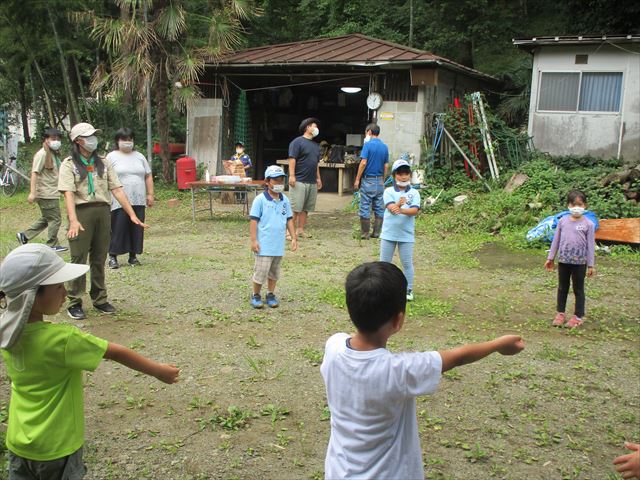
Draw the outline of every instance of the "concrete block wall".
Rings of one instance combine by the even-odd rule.
[[[380,139],[389,146],[390,160],[392,162],[398,158],[402,152],[407,152],[412,153],[418,162],[420,155],[420,139],[424,131],[424,93],[421,88],[418,94],[418,102],[396,102],[384,101],[378,111],[378,124],[381,130]]]

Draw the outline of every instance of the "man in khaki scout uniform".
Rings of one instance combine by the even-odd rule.
[[[72,128],[69,135],[72,142],[72,154],[61,163],[58,188],[63,193],[69,222],[68,237],[72,263],[85,264],[89,259],[91,279],[90,295],[94,307],[103,314],[113,314],[116,310],[107,300],[107,292],[105,282],[105,265],[111,237],[110,212],[111,194],[117,199],[134,224],[148,227],[138,219],[132,208],[110,161],[100,157],[96,153],[98,142],[96,135],[102,132],[87,123],[79,123]],[[68,293],[69,305],[66,311],[71,318],[81,319],[86,317],[82,304],[82,296],[86,289],[86,276],[83,275],[68,283]]]
[[[41,217],[37,220],[26,230],[15,234],[20,244],[25,244],[48,227],[48,238],[46,244],[58,252],[67,251],[66,247],[60,246],[58,242],[58,232],[61,225],[61,218],[59,200],[60,195],[57,187],[60,162],[59,153],[61,145],[61,132],[55,128],[47,128],[44,133],[44,140],[42,148],[34,155],[31,174],[30,191],[28,198],[29,203],[37,203],[41,212]]]

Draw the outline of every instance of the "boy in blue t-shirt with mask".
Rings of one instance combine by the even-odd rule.
[[[284,190],[285,174],[282,168],[276,165],[267,167],[265,174],[266,190],[254,199],[250,213],[250,226],[251,248],[255,256],[255,262],[253,278],[253,292],[250,303],[253,308],[261,308],[265,305],[260,294],[263,283],[267,282],[266,304],[273,309],[280,304],[274,293],[276,283],[279,278],[281,261],[285,251],[285,235],[287,230],[291,237],[291,248],[294,252],[297,248],[297,237],[294,226],[291,205],[287,197],[282,193]]]

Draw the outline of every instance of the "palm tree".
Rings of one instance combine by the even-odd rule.
[[[199,76],[203,74],[205,61],[215,59],[242,45],[242,22],[258,14],[251,0],[222,0],[203,2],[183,0],[114,0],[120,10],[120,16],[111,18],[99,17],[87,12],[77,14],[78,18],[91,23],[91,37],[99,41],[111,59],[110,65],[99,65],[93,77],[92,88],[94,92],[105,89],[112,94],[128,92],[135,98],[141,112],[146,108],[146,89],[150,87],[155,105],[163,177],[168,183],[173,179],[169,151],[169,109],[170,99],[178,107],[185,105],[188,99],[201,95],[196,83]],[[182,85],[180,89],[172,88],[177,81]]]
[[[530,58],[525,58],[501,76],[504,85],[497,111],[499,116],[511,127],[521,127],[526,125],[530,104],[531,81],[532,75],[532,62]]]

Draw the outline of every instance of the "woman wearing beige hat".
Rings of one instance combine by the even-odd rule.
[[[135,214],[110,161],[97,155],[98,135],[103,133],[88,123],[79,123],[72,128],[69,136],[73,146],[71,156],[63,161],[60,168],[58,190],[63,192],[69,223],[68,239],[72,263],[85,263],[89,260],[91,279],[90,295],[95,308],[103,314],[114,314],[116,309],[107,301],[107,292],[105,282],[105,265],[111,237],[110,207],[112,194],[115,197],[134,224],[147,227]],[[84,275],[70,282],[68,286],[69,305],[67,311],[71,318],[81,319],[86,317],[82,304],[82,296],[86,288],[86,276]]]

